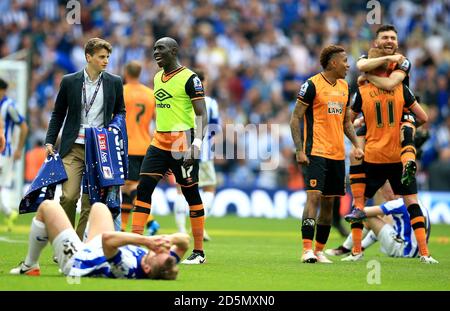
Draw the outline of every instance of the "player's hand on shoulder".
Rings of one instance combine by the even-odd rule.
[[[397,61],[398,65],[399,65],[403,64],[406,59],[405,55],[404,57],[403,55],[398,62]]]
[[[395,55],[391,55],[388,57],[389,61],[396,62],[400,64],[405,60],[405,57],[401,54],[393,54]]]
[[[358,128],[362,127],[365,123],[364,118],[362,117],[358,118],[356,118],[353,123],[354,128]]]
[[[358,76],[357,82],[358,86],[360,86],[366,84],[368,82],[368,78],[367,78],[366,74],[361,74],[363,75]]]
[[[296,153],[296,159],[299,164],[304,165],[309,165],[310,162],[309,159],[305,153],[301,150],[297,150]]]

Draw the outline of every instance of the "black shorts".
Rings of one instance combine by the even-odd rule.
[[[307,191],[312,191],[316,190],[321,192],[324,195],[334,195],[341,196],[345,195],[345,160],[334,160],[317,156],[308,156],[310,161],[309,165],[304,167],[306,188]]]
[[[142,163],[143,163],[144,157],[145,156],[129,155],[128,158],[128,180],[134,181],[138,181]]]
[[[417,185],[415,180],[408,186],[406,186],[401,183],[401,179],[403,168],[402,163],[378,164],[364,162],[363,163],[366,174],[366,180],[365,197],[372,198],[380,187],[381,188],[385,183],[388,179],[395,195],[404,195],[417,194]]]
[[[140,174],[154,174],[164,176],[167,172],[170,169],[174,175],[178,184],[185,186],[189,186],[198,183],[199,160],[195,160],[193,165],[186,170],[183,166],[183,153],[177,152],[166,151],[152,145],[148,148],[142,164]]]

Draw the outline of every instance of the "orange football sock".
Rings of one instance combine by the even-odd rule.
[[[197,205],[193,205],[189,206],[190,210],[190,218],[192,233],[194,240],[194,249],[197,250],[203,250],[203,242],[204,228],[205,218],[204,213],[203,204],[199,204]]]
[[[364,209],[364,200],[365,184],[365,180],[366,176],[363,165],[361,164],[359,165],[352,165],[350,168],[350,182],[351,190],[353,197],[353,204],[356,208],[360,209]]]
[[[416,160],[416,151],[415,147],[409,145],[404,147],[401,150],[401,161],[403,165],[404,167],[406,163],[411,160],[414,161]]]
[[[354,254],[358,254],[362,252],[362,231],[364,231],[360,228],[353,228],[351,229],[353,244],[352,253]]]
[[[325,244],[320,243],[316,241],[315,242],[315,251],[314,251],[315,253],[318,252],[324,251],[323,250],[325,246]]]
[[[132,218],[132,232],[134,233],[143,234],[145,225],[147,221],[149,215],[151,211],[151,204],[142,201],[136,200]]]
[[[311,250],[312,250],[312,240],[308,239],[303,239],[303,249],[304,251]]]
[[[429,252],[426,239],[426,234],[424,218],[423,216],[419,216],[414,218],[411,220],[411,226],[413,227],[415,236],[418,244],[420,255],[425,256],[429,256]]]

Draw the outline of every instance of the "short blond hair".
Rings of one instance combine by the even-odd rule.
[[[174,280],[176,279],[179,271],[178,267],[176,264],[176,259],[171,255],[169,255],[164,261],[161,265],[159,265],[155,262],[152,263],[152,268],[148,276],[151,279],[155,279]],[[155,256],[159,256],[162,254],[158,254]]]
[[[373,47],[375,48],[370,48],[368,52],[368,58],[374,58],[381,57],[386,55],[383,51],[382,49]]]

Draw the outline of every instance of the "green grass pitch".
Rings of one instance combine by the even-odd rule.
[[[13,232],[7,233],[4,224],[4,218],[0,217],[0,290],[79,290],[188,291],[251,290],[255,291],[330,290],[450,290],[450,225],[433,225],[430,241],[430,249],[433,256],[441,262],[437,265],[429,265],[421,264],[418,259],[399,259],[389,258],[379,252],[379,246],[375,245],[367,250],[363,261],[354,263],[339,262],[339,258],[330,257],[335,263],[330,265],[318,264],[302,264],[299,259],[301,246],[300,221],[292,218],[283,220],[273,219],[227,217],[221,218],[211,218],[207,220],[207,229],[213,240],[204,244],[208,263],[197,266],[188,266],[180,265],[180,272],[177,281],[133,280],[119,280],[92,278],[82,278],[79,285],[59,274],[57,265],[53,263],[51,247],[46,248],[41,257],[41,277],[13,276],[8,274],[10,269],[23,260],[26,254],[29,226],[32,215],[21,215]],[[173,216],[157,217],[161,225],[160,233],[171,233],[176,231]],[[336,231],[331,231],[328,247],[335,247],[343,241]],[[379,262],[379,285],[374,275],[375,267]]]

